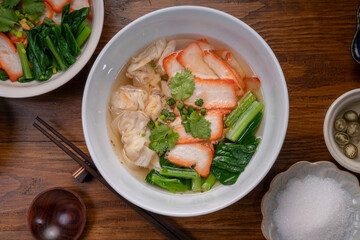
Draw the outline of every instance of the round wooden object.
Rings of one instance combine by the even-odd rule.
[[[52,188],[39,194],[33,201],[28,212],[28,223],[33,236],[37,239],[55,240],[78,239],[83,231],[86,223],[86,208],[81,198],[75,193],[69,190],[62,188]]]

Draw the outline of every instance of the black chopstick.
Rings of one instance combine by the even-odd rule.
[[[44,120],[37,116],[36,119],[37,120],[43,125],[50,131],[65,143],[71,148],[84,159],[94,167],[96,167],[95,166],[91,158],[83,152],[78,148],[71,142],[62,135],[59,133],[52,127],[44,121]]]
[[[35,118],[47,129],[51,132],[58,137],[79,155],[78,156],[44,129],[38,123],[34,122],[33,125],[35,127],[53,142],[62,150],[77,162],[81,166],[85,168],[92,176],[96,178],[110,190],[129,205],[130,207],[147,220],[152,224],[169,239],[192,239],[184,233],[179,229],[174,226],[166,219],[162,216],[145,210],[133,204],[124,198],[113,189],[100,174],[97,170],[90,157],[89,157],[68,140],[54,129],[52,127],[39,117]],[[79,156],[83,157],[82,160]]]

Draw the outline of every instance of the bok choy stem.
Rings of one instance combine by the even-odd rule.
[[[19,55],[23,72],[25,79],[32,79],[33,77],[28,60],[26,53],[25,47],[23,43],[16,43],[16,45]]]
[[[240,115],[239,119],[235,122],[226,134],[225,137],[230,140],[234,142],[239,138],[248,125],[263,108],[263,103],[256,101],[255,101],[246,109],[244,113]]]
[[[201,190],[201,177],[198,173],[195,178],[192,179],[192,191],[196,192],[200,192]]]
[[[234,124],[236,121],[240,116],[256,99],[255,95],[250,91],[239,101],[239,102],[236,108],[226,117],[225,121],[225,125],[228,127]]]
[[[77,36],[76,39],[76,41],[79,47],[81,47],[86,41],[90,35],[92,31],[91,27],[90,27],[87,25],[86,25]]]
[[[46,35],[45,40],[47,45],[50,51],[51,51],[55,58],[61,70],[65,71],[68,68],[64,61],[63,57],[60,54],[55,47],[54,43],[53,42],[48,35],[47,37]]]
[[[193,179],[191,178],[196,178],[198,175],[196,171],[192,170],[185,169],[181,170],[177,169],[163,168],[162,169],[160,172],[161,175],[173,177],[188,178]]]
[[[210,173],[208,177],[207,177],[205,181],[202,185],[202,187],[201,187],[203,191],[207,191],[211,189],[215,183],[216,182],[216,178],[214,174]]]

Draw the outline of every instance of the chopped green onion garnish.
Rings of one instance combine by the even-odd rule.
[[[156,66],[155,62],[154,64],[153,62],[151,65],[152,68],[155,68]]]
[[[165,115],[161,115],[160,118],[161,120],[166,121],[166,116]]]
[[[34,28],[36,26],[30,21],[26,21],[26,22],[29,26],[30,28]]]
[[[184,107],[185,105],[181,102],[179,102],[177,106],[177,109],[181,111]]]
[[[154,122],[150,121],[149,120],[148,124],[147,124],[150,129],[156,128],[155,127],[155,126]]]
[[[28,14],[25,15],[29,20],[33,21],[38,17],[35,15],[30,15],[26,16]]]
[[[144,133],[140,136],[145,137],[147,135]]]
[[[170,106],[171,106],[175,105],[176,101],[175,102],[174,98],[170,98],[169,101],[168,99],[166,103]]]
[[[200,109],[200,112],[202,116],[205,116],[206,114],[206,110],[207,109],[204,108]]]
[[[159,125],[159,124],[156,120],[155,122],[155,127],[158,127]]]
[[[161,114],[165,116],[166,118],[168,116],[169,112],[168,110],[164,109],[161,111]]]
[[[167,119],[172,122],[175,120],[175,117],[173,117],[169,116]]]
[[[189,106],[188,109],[189,115],[195,110],[193,106]]]
[[[186,121],[187,119],[186,115],[181,115],[182,121]]]
[[[204,102],[203,99],[199,98],[201,99],[197,99],[195,102],[196,105],[200,107],[202,106]]]
[[[17,39],[18,38],[21,38],[23,36],[23,32],[22,31],[18,31],[16,34]]]
[[[188,110],[184,108],[181,112],[183,115],[188,115],[189,113],[189,111]]]
[[[169,112],[169,117],[174,117],[175,119],[175,113],[173,112]]]

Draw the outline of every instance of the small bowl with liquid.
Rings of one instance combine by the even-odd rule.
[[[64,188],[57,187],[46,190],[38,194],[32,202],[28,211],[28,224],[32,234],[37,239],[46,239],[50,240],[59,239],[78,239],[81,235],[84,229],[86,222],[86,208],[84,203],[80,197],[74,192]]]
[[[360,136],[358,128],[359,124],[360,104],[360,87],[359,89],[355,89],[345,93],[335,100],[329,108],[324,121],[323,132],[326,145],[331,155],[340,165],[349,170],[355,172],[360,173],[360,157],[359,153],[360,143]]]

